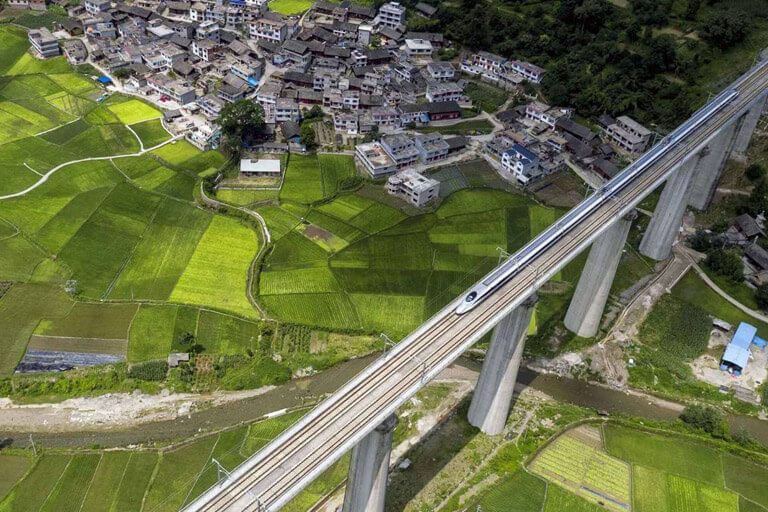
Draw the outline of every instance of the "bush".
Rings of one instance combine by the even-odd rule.
[[[705,262],[708,268],[717,274],[724,276],[736,282],[743,282],[743,265],[740,252],[734,249],[729,250],[723,249],[709,249]]]
[[[0,397],[6,397],[10,396],[13,390],[13,387],[10,379],[0,379]]]
[[[149,381],[160,381],[165,380],[168,370],[168,363],[164,360],[155,360],[147,362],[135,364],[130,367],[128,371],[128,377],[140,380]]]
[[[725,10],[719,10],[711,12],[705,19],[700,34],[703,39],[709,43],[721,49],[726,49],[731,47],[744,39],[750,29],[749,20],[746,14],[736,9],[729,9]]]
[[[686,424],[695,429],[703,431],[715,437],[725,438],[728,433],[728,424],[724,419],[722,413],[717,409],[710,406],[697,404],[693,404],[686,407],[680,415],[680,419]]]
[[[756,289],[755,295],[756,301],[760,309],[768,309],[768,284],[763,284]]]
[[[757,181],[755,180],[762,179],[765,175],[765,169],[761,165],[757,164],[752,164],[746,168],[745,174],[748,179],[752,181]]]
[[[707,232],[704,230],[698,229],[693,236],[689,237],[689,242],[692,248],[697,251],[702,252],[707,252],[712,248],[713,238],[712,234]]]

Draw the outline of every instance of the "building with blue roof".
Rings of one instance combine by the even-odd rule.
[[[539,163],[539,158],[530,150],[519,144],[514,144],[502,154],[501,164],[503,168],[512,174],[521,185],[525,185],[532,179],[541,174]]]
[[[727,346],[722,358],[720,368],[724,371],[728,371],[738,376],[746,367],[751,356],[750,347],[753,345],[764,349],[766,345],[766,341],[756,335],[757,328],[749,324],[743,322],[739,324],[733,337]]]

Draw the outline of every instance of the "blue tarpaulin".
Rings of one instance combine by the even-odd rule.
[[[103,84],[108,84],[112,82],[110,78],[106,76],[102,76],[98,78],[98,81]]]
[[[766,340],[763,339],[759,337],[755,336],[753,340],[752,339],[752,344],[753,344],[761,349],[765,349],[767,344]]]

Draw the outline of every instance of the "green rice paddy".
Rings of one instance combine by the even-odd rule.
[[[573,512],[596,512],[600,510],[631,510],[635,512],[717,512],[758,511],[768,509],[768,496],[764,485],[768,478],[768,466],[757,464],[712,446],[683,438],[675,434],[666,435],[647,432],[610,423],[588,428],[602,430],[602,435],[584,437],[583,426],[564,432],[536,455],[526,469],[520,469],[503,478],[482,493],[467,510],[482,510],[486,512],[530,511]]]
[[[259,208],[273,232],[274,248],[267,258],[261,273],[258,293],[264,306],[278,318],[325,328],[354,328],[401,337],[408,333],[498,262],[498,249],[515,250],[560,215],[559,211],[537,205],[523,197],[496,190],[467,189],[458,191],[446,198],[436,212],[410,217],[396,209],[358,195],[343,195],[318,207],[299,208],[285,202],[280,209],[272,206]],[[305,157],[299,163],[309,169],[309,160]],[[288,168],[297,163],[292,155]],[[304,204],[313,202],[304,196]],[[311,173],[313,180],[321,177]]]
[[[297,411],[201,439],[174,449],[138,451],[111,451],[69,454],[47,453],[39,457],[0,455],[0,512],[72,511],[99,512],[103,511],[140,512],[176,511],[217,482],[217,470],[213,458],[230,471],[297,420],[305,412]],[[313,503],[317,498],[303,493],[299,499]],[[342,474],[347,471],[344,465],[336,471]]]

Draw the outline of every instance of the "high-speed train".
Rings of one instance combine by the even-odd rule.
[[[468,291],[454,311],[460,315],[470,311],[496,290],[528,265],[534,259],[601,206],[611,199],[647,169],[654,164],[678,143],[709,120],[719,111],[739,95],[738,90],[732,88],[722,92],[659,143],[597,191],[517,252],[503,264],[492,271]]]

